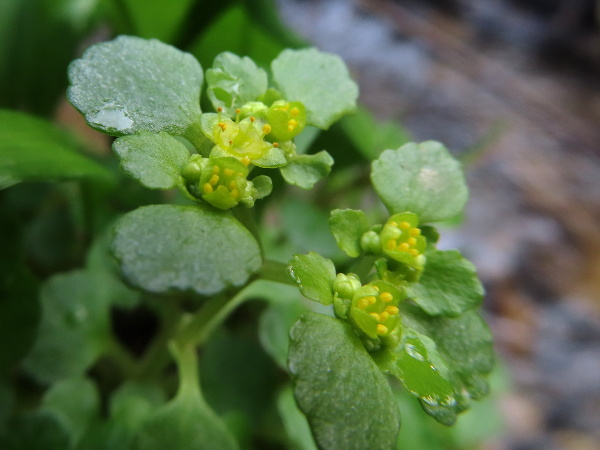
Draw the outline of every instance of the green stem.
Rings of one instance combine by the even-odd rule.
[[[269,260],[265,260],[258,274],[258,278],[266,280],[294,286],[298,286],[290,276],[289,276],[287,271],[288,265],[284,263]]]
[[[199,379],[198,357],[196,351],[196,347],[191,343],[181,345],[174,340],[169,343],[169,348],[175,359],[179,374],[179,385],[177,393],[177,397],[183,397],[188,400],[193,397],[202,398],[201,393]]]
[[[129,353],[117,340],[113,338],[110,341],[108,349],[108,354],[111,359],[117,364],[122,373],[123,377],[127,379],[134,378],[137,372],[137,365],[135,360]]]

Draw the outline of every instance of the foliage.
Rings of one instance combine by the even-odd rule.
[[[211,6],[190,0],[149,8],[145,1],[106,1],[102,10],[91,9],[70,24],[80,37],[97,19],[111,17],[115,30],[130,33],[92,46],[68,66],[68,99],[93,129],[114,137],[112,157],[88,154],[89,145],[44,119],[9,109],[0,110],[0,218],[3,228],[0,291],[0,448],[94,449],[319,447],[352,449],[396,447],[402,418],[398,407],[412,397],[440,424],[453,425],[458,415],[487,393],[493,354],[490,332],[478,313],[484,292],[473,265],[456,250],[437,250],[438,232],[431,224],[459,216],[468,197],[461,166],[438,142],[408,143],[405,132],[357,107],[358,88],[341,58],[314,48],[286,49],[268,36],[276,29],[290,46],[298,41],[273,21],[270,29],[243,4]],[[196,7],[207,11],[206,29],[197,37],[186,20]],[[191,54],[153,38],[186,43]],[[365,193],[382,202],[361,210]],[[370,166],[371,191],[362,166]],[[420,424],[412,408],[408,422]],[[63,7],[86,3],[65,0]],[[13,47],[8,39],[0,51]]]

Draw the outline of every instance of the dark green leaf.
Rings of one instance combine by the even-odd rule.
[[[258,68],[252,59],[245,57],[241,57],[229,52],[223,52],[216,57],[212,68],[206,71],[207,93],[215,109],[222,107],[225,114],[234,117],[236,109],[251,101],[255,100],[267,90],[268,84],[266,72],[262,69]]]
[[[41,409],[52,412],[70,436],[72,447],[76,446],[85,432],[92,422],[100,414],[100,399],[95,385],[91,381],[81,378],[79,379],[70,379],[62,380],[52,386],[50,390],[45,394]]]
[[[0,110],[0,155],[0,189],[4,188],[21,181],[38,181],[88,178],[106,181],[110,182],[113,178],[112,174],[102,166],[78,152],[79,148],[75,141],[70,135],[49,122],[21,113],[4,110]]]
[[[330,216],[329,225],[331,232],[335,238],[339,248],[345,252],[351,257],[355,258],[359,256],[361,252],[361,238],[364,233],[368,231],[368,221],[364,212],[357,210],[341,210],[337,209],[332,211]]]
[[[321,52],[314,48],[298,50],[285,50],[271,63],[274,81],[286,100],[302,102],[307,109],[307,124],[326,129],[344,115],[355,109],[358,95],[358,88],[355,82],[351,79],[345,64],[339,56],[333,54]]]
[[[351,327],[338,319],[314,313],[306,313],[291,330],[289,366],[295,385],[295,396],[301,410],[306,414],[316,441],[320,448],[329,449],[361,450],[366,449],[390,449],[395,447],[400,422],[397,404],[386,379],[365,349],[362,343]]]
[[[37,337],[32,350],[24,361],[24,366],[32,376],[45,383],[52,383],[63,378],[82,376],[85,371],[106,349],[110,342],[109,307],[114,300],[114,291],[105,289],[107,278],[104,274],[81,271],[76,271],[51,277],[43,286],[40,295],[42,311],[42,318]]]
[[[119,137],[113,144],[113,150],[121,160],[121,167],[124,172],[145,186],[152,189],[169,189],[175,187],[181,178],[181,172],[188,161],[190,153],[184,145],[167,133],[162,132],[158,134],[145,132],[139,134]]]
[[[419,144],[411,143],[405,145],[396,150],[387,150],[376,160],[372,164],[371,179],[374,187],[383,202],[391,213],[400,213],[408,211],[418,214],[421,223],[444,220],[453,217],[461,212],[467,200],[468,192],[460,165],[450,154],[442,144],[432,141],[428,141]]]
[[[336,277],[336,272],[335,267],[332,261],[323,257],[317,253],[313,252],[303,255],[295,255],[289,263],[288,271],[293,280],[297,283],[299,288],[303,295],[312,300],[328,305],[333,302],[333,283]]]
[[[285,166],[281,168],[282,177],[290,184],[296,185],[304,189],[311,189],[314,184],[328,175],[334,162],[328,152],[324,150],[314,155],[297,155]]]
[[[251,275],[259,269],[261,264],[260,250],[256,241],[247,229],[229,214],[206,206],[155,205],[140,208],[125,215],[116,225],[112,251],[120,262],[123,275],[133,285],[153,293],[165,293],[173,291],[193,291],[202,295],[214,294],[228,287],[243,285]]]
[[[478,399],[487,394],[488,388],[486,377],[493,367],[494,355],[491,334],[488,327],[476,311],[468,311],[455,318],[433,317],[426,314],[420,309],[406,302],[400,305],[404,325],[430,337],[436,344],[438,352],[454,375],[471,398]]]
[[[112,41],[98,44],[89,48],[81,58],[70,64],[69,75],[71,85],[68,91],[69,100],[85,117],[89,125],[103,132],[117,136],[145,131],[158,132],[162,131],[185,136],[198,123],[200,113],[199,100],[203,74],[200,65],[193,56],[156,40],[146,40],[131,36],[121,36]]]
[[[9,423],[6,429],[0,431],[0,447],[4,450],[64,450],[70,448],[70,437],[67,430],[63,427],[58,417],[53,412],[36,410],[38,411],[22,413],[14,417]]]
[[[479,305],[483,299],[484,291],[483,287],[477,276],[476,270],[473,264],[465,258],[456,250],[442,251],[435,250],[426,253],[427,261],[423,272],[417,283],[411,283],[407,285],[407,294],[426,312],[431,315],[441,315],[456,316]]]

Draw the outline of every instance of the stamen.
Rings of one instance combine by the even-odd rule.
[[[369,297],[364,297],[368,302],[371,305],[375,303],[376,303],[376,298],[373,296],[367,296]]]
[[[246,166],[248,166],[250,163],[250,158],[248,156],[244,156],[241,160],[242,163]]]
[[[213,165],[213,172],[214,174],[218,174],[220,171],[220,167],[215,165],[214,167]]]
[[[389,313],[385,311],[380,314],[379,322],[385,322],[389,317]]]
[[[209,194],[213,192],[213,188],[209,183],[205,183],[203,186],[203,191],[206,193],[204,194]]]
[[[295,107],[290,110],[290,115],[293,116],[298,116],[299,112],[300,112],[298,108]]]
[[[225,176],[229,176],[228,177],[233,175],[234,171],[233,170],[229,168],[225,168],[224,171]]]
[[[220,130],[225,131],[227,127],[228,126],[224,123],[218,123],[218,126],[222,129]]]
[[[298,123],[296,120],[292,119],[291,118],[288,122],[288,126],[292,126],[294,129],[297,125]]]
[[[398,244],[397,251],[403,252],[405,252],[409,251],[409,245],[407,243],[403,243],[399,245]]]
[[[411,227],[410,223],[404,221],[399,224],[399,226],[400,228],[406,230],[410,229]]]
[[[387,292],[382,292],[379,297],[383,302],[388,303],[392,301],[393,299],[393,297],[391,293]]]
[[[265,124],[262,129],[262,131],[265,135],[270,133],[271,131],[271,126],[269,124]]]
[[[390,305],[385,308],[385,312],[386,312],[390,315],[397,315],[399,312],[399,308],[398,308],[394,306]]]
[[[415,246],[417,242],[415,238],[413,237],[412,237],[408,239],[407,242],[409,246]]]
[[[415,249],[410,249],[409,252],[412,256],[417,256],[419,255],[419,251]]]
[[[391,224],[389,225],[395,226],[393,227],[398,227],[398,223],[394,221],[393,221],[389,223]]]
[[[239,195],[239,191],[237,189],[233,189],[232,191],[231,189],[231,195],[233,198],[237,198]]]
[[[219,176],[215,174],[213,175],[212,175],[208,182],[209,184],[213,186],[216,185],[219,180]]]
[[[369,314],[371,315],[370,316],[374,317],[378,322],[380,319],[380,315],[377,313],[373,312]]]
[[[279,147],[279,143],[277,142],[273,142],[273,147],[277,148]]]
[[[379,324],[377,326],[377,334],[380,335],[384,335],[388,333],[388,329],[385,325]]]
[[[368,300],[365,298],[360,298],[357,303],[357,307],[360,309],[365,309],[369,304]]]
[[[411,228],[409,231],[409,233],[410,235],[415,237],[420,235],[421,234],[421,230],[418,228]]]
[[[233,180],[232,180],[229,185],[230,190],[232,190],[237,189],[237,185],[235,181]]]
[[[394,250],[397,244],[396,240],[391,239],[387,241],[386,246],[389,250]]]
[[[253,115],[252,117],[251,115],[250,120],[253,124],[254,123],[256,119]]]

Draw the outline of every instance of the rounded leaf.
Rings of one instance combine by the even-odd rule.
[[[165,293],[175,291],[193,291],[202,295],[210,295],[232,286],[241,286],[260,268],[261,258],[259,246],[250,232],[231,215],[206,206],[153,205],[139,208],[125,215],[116,225],[113,243],[113,253],[120,262],[123,274],[129,283],[146,291],[156,293]]]
[[[418,214],[421,223],[445,220],[453,217],[461,212],[468,198],[468,192],[461,166],[457,160],[453,158],[443,145],[434,141],[429,141],[418,144],[410,143],[405,145],[396,150],[385,150],[379,158],[372,163],[371,178],[373,185],[379,196],[391,213],[399,213],[408,211]]]
[[[199,63],[193,56],[154,39],[148,40],[131,36],[121,36],[112,41],[98,44],[89,48],[80,59],[74,61],[69,68],[70,87],[68,91],[68,99],[85,117],[89,125],[98,130],[116,136],[138,133],[143,130],[154,132],[164,131],[182,136],[199,119],[200,111],[199,102],[203,73]]]

